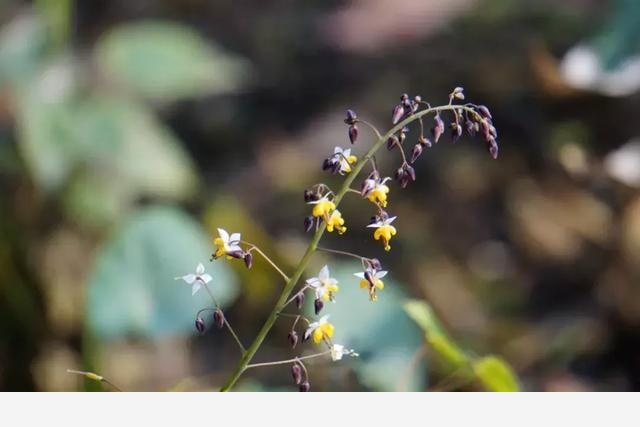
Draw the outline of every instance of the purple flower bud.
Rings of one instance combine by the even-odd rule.
[[[300,366],[296,363],[292,365],[291,370],[292,376],[294,381],[296,385],[299,385],[302,381],[302,370]]]
[[[498,147],[497,143],[495,139],[491,139],[491,140],[487,142],[487,147],[489,151],[490,154],[494,160],[497,159],[498,155]]]
[[[237,259],[244,259],[246,253],[242,250],[235,250],[237,251],[233,251],[227,252],[227,255]]]
[[[364,272],[364,276],[367,281],[372,285],[370,286],[375,286],[375,282],[374,275],[368,270]]]
[[[322,164],[322,170],[327,170],[332,168],[332,166],[331,159],[327,158],[326,160],[325,158]]]
[[[309,392],[310,390],[310,385],[308,381],[305,381],[299,385],[299,391],[302,392]]]
[[[398,139],[395,135],[392,135],[387,141],[386,145],[388,150],[392,150],[394,147],[400,143]]]
[[[411,156],[411,163],[414,163],[419,157],[422,154],[423,150],[422,145],[419,143],[413,147],[413,148]]]
[[[403,167],[401,167],[396,170],[394,177],[396,181],[401,182],[404,178],[405,172]]]
[[[483,105],[479,105],[477,108],[478,113],[482,116],[482,117],[491,119],[492,117],[492,116],[489,109],[485,106]]]
[[[465,124],[467,132],[470,136],[474,137],[476,133],[476,125],[478,124],[470,120],[466,120]]]
[[[300,292],[297,295],[296,293],[295,299],[296,307],[300,310],[303,308],[305,297],[304,293]]]
[[[250,269],[252,266],[253,257],[251,253],[249,252],[247,252],[244,257],[244,261],[247,268]]]
[[[197,330],[199,333],[203,333],[205,331],[206,327],[205,321],[200,317],[197,317],[195,321],[195,326]]]
[[[405,111],[404,107],[400,104],[399,104],[394,107],[392,114],[392,124],[394,125],[398,123],[404,115]]]
[[[299,338],[298,335],[295,331],[291,331],[288,335],[288,341],[291,347],[294,348],[296,347]]]
[[[413,167],[407,164],[405,164],[404,170],[405,168],[405,173],[410,177],[412,181],[414,181],[416,180],[416,176],[415,171]]]
[[[223,313],[221,309],[216,309],[213,314],[214,324],[220,329],[224,327],[225,322],[225,318]]]
[[[457,141],[462,134],[462,127],[458,124],[454,122],[450,124],[451,130],[451,134],[452,142],[457,142]]]
[[[404,142],[406,138],[406,134],[405,127],[399,134],[399,143],[402,145]]]
[[[349,109],[347,111],[347,116],[345,120],[344,121],[346,124],[351,125],[355,124],[357,117],[356,113],[353,110]]]
[[[444,132],[444,123],[439,114],[435,114],[437,115],[434,118],[435,124],[431,131],[434,139],[434,142],[437,143],[439,139]]]
[[[354,125],[349,126],[348,133],[351,144],[353,144],[357,141],[358,135],[358,128],[356,124],[352,124]]]
[[[409,95],[405,93],[401,95],[400,100],[402,102],[403,102],[409,99]]]
[[[372,258],[368,260],[368,261],[372,269],[376,270],[380,270],[382,269],[381,262],[376,258]]]
[[[309,189],[306,189],[304,192],[304,201],[307,202],[315,201],[319,200],[320,197],[319,197],[318,193]]]
[[[309,232],[313,227],[314,222],[314,218],[311,216],[307,216],[304,220],[304,226],[305,232]]]
[[[317,315],[320,313],[324,306],[324,304],[322,300],[318,298],[314,302],[314,306],[315,314]]]
[[[481,122],[482,134],[483,132],[483,137],[488,143],[492,138],[491,128],[493,127],[490,122],[489,119],[485,119]]]

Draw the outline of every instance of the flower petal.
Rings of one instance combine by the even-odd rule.
[[[229,239],[229,242],[236,242],[236,243],[240,242],[241,238],[241,233],[232,233]]]
[[[388,273],[388,271],[377,271],[375,275],[376,278],[381,278],[385,277]]]
[[[319,280],[322,281],[323,281],[329,278],[330,276],[328,265],[325,265],[320,271],[318,275]]]
[[[198,275],[202,275],[205,271],[204,265],[201,263],[199,263],[196,269],[196,274]]]
[[[220,237],[223,241],[223,242],[227,243],[229,240],[229,235],[226,230],[219,228],[217,229]]]
[[[360,273],[356,273],[353,275],[359,278],[364,279],[365,279],[365,273],[363,272],[358,272]]]
[[[201,286],[201,282],[197,281],[193,284],[192,289],[192,296],[195,295],[196,292],[199,291],[202,285]]]
[[[194,274],[188,274],[181,277],[181,279],[185,281],[187,284],[191,284],[195,282],[197,278],[198,277]]]
[[[205,275],[200,276],[201,281],[205,283],[205,284],[209,283],[212,279],[212,276],[208,274],[203,274]]]

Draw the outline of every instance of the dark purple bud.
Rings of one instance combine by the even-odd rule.
[[[310,390],[310,385],[308,381],[305,381],[299,385],[299,391],[302,392],[309,392]]]
[[[296,347],[299,338],[297,332],[293,331],[291,331],[288,335],[288,341],[291,347],[294,348]]]
[[[452,142],[457,142],[457,141],[460,137],[462,134],[462,127],[458,124],[454,122],[450,124],[451,130],[451,134]]]
[[[244,257],[244,261],[247,268],[250,269],[252,266],[253,257],[251,253],[249,252],[247,252]]]
[[[413,167],[407,164],[406,163],[404,170],[405,168],[405,173],[410,177],[412,181],[414,181],[416,180],[416,176],[415,171]]]
[[[420,145],[425,146],[429,148],[433,146],[432,145],[431,141],[427,138],[423,136],[420,136],[418,140],[418,141]]]
[[[314,222],[314,218],[311,216],[307,216],[309,217],[305,217],[304,222],[304,226],[305,232],[309,232],[313,227]]]
[[[396,170],[394,177],[396,181],[401,182],[402,179],[404,179],[405,172],[403,167],[401,167]]]
[[[297,295],[296,293],[295,299],[296,307],[300,310],[303,308],[305,297],[304,293],[300,292]]]
[[[199,333],[203,333],[205,331],[206,327],[205,321],[200,317],[197,317],[196,321],[195,319],[195,326],[197,330]]]
[[[494,140],[496,139],[492,139],[486,143],[490,154],[494,160],[497,159],[498,155],[498,147],[497,142]]]
[[[403,102],[409,99],[409,95],[405,93],[401,95],[400,100],[402,102]]]
[[[437,114],[434,118],[435,124],[431,131],[434,139],[434,142],[437,143],[439,139],[442,135],[444,132],[444,123],[439,114]]]
[[[213,316],[214,324],[220,329],[224,327],[225,322],[225,318],[223,313],[221,309],[216,309],[214,312]]]
[[[483,105],[479,105],[477,108],[477,110],[482,117],[491,119],[492,117],[492,116],[489,109],[485,106]]]
[[[314,306],[315,314],[318,315],[321,311],[323,309],[324,305],[323,301],[320,299],[316,299],[314,302]]]
[[[313,191],[309,189],[306,189],[304,192],[304,198],[305,202],[317,201],[320,198],[317,192]]]
[[[331,169],[333,165],[330,158],[328,158],[324,160],[322,166],[322,170],[326,170]]]
[[[246,253],[242,250],[235,250],[237,251],[233,251],[227,252],[227,255],[237,259],[244,259]]]
[[[394,147],[400,143],[398,139],[395,135],[393,135],[387,140],[387,144],[386,145],[388,150],[392,150]]]
[[[400,104],[395,106],[392,113],[392,124],[394,125],[398,123],[401,119],[405,113],[405,111],[404,107]]]
[[[406,138],[406,132],[404,128],[399,134],[399,143],[402,145],[404,142]]]
[[[357,120],[357,116],[355,112],[353,110],[349,109],[350,110],[347,110],[346,118],[344,121],[346,124],[351,125],[355,124],[356,120]]]
[[[349,127],[348,133],[351,144],[353,144],[357,141],[358,135],[358,128],[356,124],[354,124]]]
[[[300,385],[302,381],[302,369],[297,363],[292,365],[291,370],[292,376],[294,381],[296,385]]]
[[[371,258],[373,259],[369,259],[368,261],[372,269],[376,270],[380,270],[382,269],[381,262],[376,258]]]
[[[478,124],[470,120],[466,120],[465,124],[466,128],[468,134],[473,137],[476,133],[476,125]]]
[[[367,281],[372,285],[370,286],[375,286],[375,280],[374,275],[368,270],[364,272],[364,276]]]
[[[411,156],[411,163],[414,163],[419,157],[422,154],[423,150],[422,145],[419,143],[413,147],[413,148]]]

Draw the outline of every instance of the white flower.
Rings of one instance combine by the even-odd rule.
[[[334,147],[334,155],[339,157],[340,167],[339,172],[342,176],[343,174],[351,172],[351,165],[357,161],[356,157],[351,155],[351,148],[345,149],[340,148],[342,147]]]
[[[377,301],[377,290],[381,290],[384,289],[384,283],[381,279],[387,275],[388,271],[378,271],[371,268],[367,268],[364,272],[354,273],[355,276],[361,279],[360,284],[360,288],[368,288],[371,301]]]
[[[374,228],[378,228],[389,225],[397,218],[397,216],[393,216],[384,220],[378,221],[374,223],[367,225],[367,227]]]
[[[315,290],[316,299],[325,300],[323,301],[333,300],[333,294],[339,290],[338,281],[334,278],[330,277],[329,267],[326,264],[320,271],[317,277],[313,277],[306,280],[306,283]]]
[[[330,339],[333,335],[334,331],[334,326],[328,322],[329,315],[325,315],[315,322],[310,323],[307,329],[304,334],[304,339],[306,340],[313,336],[313,341],[317,344],[321,342],[326,339]]]
[[[205,269],[202,263],[198,263],[195,274],[191,273],[180,277],[176,277],[175,280],[182,280],[186,283],[192,286],[192,296],[201,288],[202,284],[207,284],[212,280],[212,276],[205,273]]]
[[[345,349],[343,345],[338,344],[334,344],[330,349],[331,353],[331,357],[333,361],[336,361],[341,360],[344,355],[348,355],[352,357],[357,357],[360,355],[357,353],[352,349]]]
[[[239,244],[241,240],[241,233],[232,233],[230,236],[225,229],[218,228],[219,237],[214,240],[214,243],[217,247],[216,253],[214,254],[215,258],[225,255],[242,253],[243,251]]]

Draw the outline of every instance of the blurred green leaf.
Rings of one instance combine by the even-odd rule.
[[[463,350],[458,347],[454,342],[450,340],[437,320],[431,308],[426,302],[418,300],[412,300],[404,304],[404,308],[407,313],[423,330],[427,341],[438,354],[455,368],[465,365],[469,361]]]
[[[472,365],[475,374],[485,387],[489,390],[499,392],[515,392],[519,391],[519,387],[518,382],[514,373],[508,364],[503,360],[496,356],[486,356],[474,361]]]
[[[114,235],[98,253],[95,267],[89,282],[88,295],[88,322],[92,332],[102,338],[117,338],[131,335],[157,337],[194,332],[194,321],[197,310],[212,305],[204,289],[192,296],[190,286],[173,278],[196,271],[197,264],[201,262],[213,277],[210,287],[221,305],[226,306],[237,297],[237,284],[225,263],[208,263],[211,249],[207,233],[190,217],[178,210],[168,207],[152,207],[139,212]]]
[[[46,50],[46,30],[40,21],[34,16],[25,14],[17,17],[2,28],[0,32],[0,86],[7,83],[13,86],[18,86],[29,82],[38,70]]]
[[[209,94],[228,93],[237,90],[245,80],[247,73],[247,64],[243,60],[224,52],[219,48],[206,41],[189,28],[178,24],[166,22],[147,22],[123,25],[108,33],[97,45],[96,52],[99,63],[105,73],[116,81],[145,96],[162,99],[174,99]]]
[[[383,391],[394,391],[399,388],[408,391],[423,391],[426,386],[426,363],[424,358],[415,358],[424,343],[420,331],[402,309],[402,302],[405,297],[401,286],[390,277],[385,278],[385,289],[381,291],[377,302],[371,302],[367,292],[359,287],[359,279],[352,275],[362,269],[361,265],[356,263],[331,264],[331,275],[340,281],[340,292],[336,295],[337,304],[327,304],[322,314],[330,314],[330,321],[336,326],[334,341],[354,350],[360,354],[359,358],[353,359],[346,357],[342,362],[352,364],[362,383],[371,389]]]

